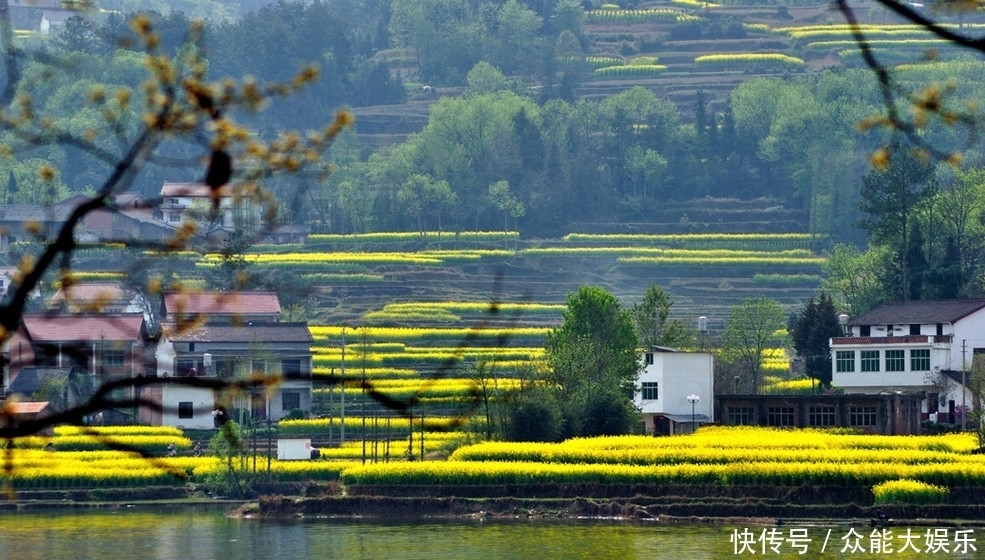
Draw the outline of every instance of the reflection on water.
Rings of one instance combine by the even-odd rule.
[[[101,510],[10,513],[0,514],[0,559],[34,560],[131,559],[148,560],[337,559],[388,558],[435,560],[470,558],[486,560],[509,559],[551,560],[556,559],[673,559],[698,560],[728,557],[781,557],[814,559],[835,557],[919,559],[930,558],[985,558],[985,528],[976,528],[961,534],[958,528],[892,528],[876,532],[868,526],[795,527],[733,526],[620,521],[496,520],[435,520],[416,522],[384,522],[320,519],[263,520],[227,518],[221,510],[199,507],[144,506]],[[970,550],[977,547],[978,532],[982,536],[982,553]],[[957,554],[961,539],[969,554]]]

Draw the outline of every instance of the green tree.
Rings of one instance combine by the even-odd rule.
[[[838,322],[837,313],[832,298],[823,292],[816,300],[812,297],[801,311],[790,334],[797,354],[804,360],[806,372],[811,378],[818,380],[820,387],[829,387],[832,379],[832,370],[829,339],[842,335],[842,329]]]
[[[439,232],[442,227],[441,220],[442,210],[455,204],[456,196],[446,180],[434,180],[430,175],[420,174],[412,174],[404,183],[398,192],[398,198],[410,214],[416,217],[417,225],[419,232],[423,237],[429,228],[425,216],[433,213],[435,220],[434,224]]]
[[[578,291],[569,293],[562,326],[548,332],[545,348],[548,362],[553,374],[553,383],[559,390],[568,430],[574,435],[592,432],[600,428],[585,425],[589,397],[594,393],[612,395],[625,403],[631,399],[639,370],[638,341],[629,312],[621,308],[618,300],[609,292],[599,286],[583,286]],[[631,431],[632,425],[625,425],[622,430]]]
[[[726,362],[739,364],[751,382],[754,392],[758,392],[761,385],[761,374],[763,361],[767,350],[779,344],[784,339],[784,310],[778,301],[762,296],[754,298],[744,298],[739,305],[733,307],[727,320],[721,341],[721,356]]]
[[[509,232],[509,217],[517,220],[525,214],[525,208],[522,202],[517,199],[510,190],[510,184],[506,181],[499,181],[489,186],[489,199],[494,206],[504,213],[504,232]]]
[[[535,48],[542,20],[535,12],[516,0],[507,0],[500,9],[496,19],[497,23],[495,35],[498,53],[499,67],[509,74],[515,74],[524,69],[530,69],[528,60]]]
[[[876,307],[886,299],[880,279],[881,264],[883,251],[878,248],[872,248],[865,252],[850,244],[838,244],[833,247],[822,267],[824,274],[821,289],[836,299],[836,305],[851,316],[858,316]]]
[[[858,225],[868,232],[870,245],[882,245],[891,249],[898,268],[888,286],[892,297],[904,300],[911,299],[909,265],[910,237],[917,219],[919,206],[933,195],[936,189],[934,178],[934,164],[929,161],[923,161],[900,139],[893,144],[888,160],[883,168],[876,168],[864,176],[859,208],[865,215]]]
[[[936,244],[937,251],[929,251],[932,264],[929,281],[931,286],[950,285],[954,287],[933,298],[938,299],[947,294],[956,297],[977,293],[980,289],[979,270],[985,260],[985,168],[955,169],[953,183],[947,188],[943,188],[935,195],[933,205],[936,209],[937,223],[936,231],[945,242]]]
[[[472,95],[492,93],[505,90],[509,90],[510,84],[508,80],[498,68],[485,61],[479,61],[469,72],[466,78],[467,85],[464,92],[465,95]]]
[[[554,442],[560,440],[564,432],[563,417],[557,391],[542,387],[534,387],[522,393],[510,404],[506,436],[511,441],[533,441]]]
[[[668,165],[667,160],[654,150],[637,145],[633,145],[626,151],[625,160],[625,167],[626,173],[633,183],[633,199],[639,198],[641,203],[645,205],[651,196],[651,191],[656,188]]]
[[[675,348],[685,348],[693,345],[695,341],[693,335],[679,319],[671,319],[670,315],[674,302],[660,285],[652,282],[648,287],[639,303],[634,303],[630,311],[641,348],[648,348],[655,346],[661,346]]]

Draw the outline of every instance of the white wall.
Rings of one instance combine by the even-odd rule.
[[[212,413],[215,408],[214,392],[210,389],[169,385],[163,387],[163,400],[165,407],[162,416],[162,424],[166,426],[173,426],[185,429],[212,429],[215,425]],[[192,402],[192,418],[178,418],[178,405],[182,402]]]
[[[954,338],[951,348],[951,369],[958,370],[970,370],[974,348],[985,348],[985,309],[962,319],[954,324]],[[962,356],[962,346],[964,342],[964,352]]]
[[[159,340],[156,351],[157,371],[157,376],[174,376],[173,368],[175,363],[176,353],[173,345],[167,337],[162,334]]]
[[[691,403],[685,398],[693,393],[701,398],[694,406],[694,413],[705,415],[713,420],[714,400],[713,373],[713,356],[709,353],[681,352],[653,352],[654,363],[647,365],[638,380],[638,385],[634,400],[643,413],[692,414]],[[643,381],[656,381],[658,385],[658,399],[643,401],[639,389]]]

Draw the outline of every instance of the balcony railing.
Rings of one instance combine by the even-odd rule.
[[[842,345],[861,346],[895,344],[950,344],[953,340],[953,335],[907,335],[903,336],[861,336],[835,337],[831,339],[831,346],[837,346]]]

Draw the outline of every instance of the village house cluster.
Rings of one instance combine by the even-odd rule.
[[[714,422],[730,425],[758,425],[782,427],[848,427],[871,433],[894,434],[921,434],[925,423],[968,427],[974,404],[969,379],[971,369],[985,354],[985,299],[958,300],[890,302],[856,318],[840,316],[845,335],[830,340],[833,391],[828,394],[715,394],[712,354],[706,353],[682,353],[672,349],[655,347],[645,352],[636,403],[642,412],[645,431],[655,434],[688,433],[701,423]]]
[[[60,401],[64,407],[80,402],[104,382],[129,378],[202,376],[238,381],[253,376],[275,376],[280,380],[275,391],[257,389],[232,404],[239,414],[274,421],[289,415],[310,415],[312,399],[312,337],[305,323],[281,322],[277,295],[272,292],[168,292],[152,303],[117,284],[85,283],[59,291],[46,302],[46,312],[26,315],[3,350],[10,364],[3,372],[3,393],[30,397],[46,386],[66,387]],[[872,433],[919,434],[927,422],[966,427],[974,406],[968,374],[985,349],[985,299],[967,300],[890,302],[858,317],[840,316],[844,335],[830,339],[833,386],[839,390],[823,394],[736,394],[716,390],[713,353],[654,347],[643,351],[635,399],[645,433],[665,435],[690,432],[703,423],[789,427],[849,427]],[[306,228],[293,226],[261,227],[261,209],[247,198],[222,195],[215,201],[208,186],[194,183],[164,183],[157,202],[130,194],[118,196],[112,208],[90,213],[75,235],[81,240],[121,239],[166,240],[187,220],[198,222],[202,242],[216,246],[241,231],[268,243],[305,243]],[[161,405],[159,409],[109,409],[93,420],[102,423],[135,423],[203,429],[214,427],[217,396],[208,388],[166,383],[132,390],[126,397],[141,397]],[[79,201],[75,197],[54,205],[0,204],[0,252],[10,251],[29,222],[40,235],[52,235]],[[8,289],[9,277],[0,270],[0,296]]]

